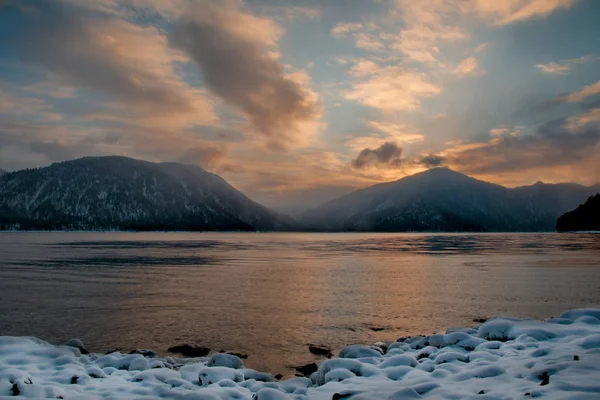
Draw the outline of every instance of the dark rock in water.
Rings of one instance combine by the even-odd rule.
[[[14,383],[12,387],[13,396],[19,396],[20,394],[20,390],[17,383]]]
[[[383,331],[386,328],[378,327],[369,327],[369,329],[375,332]]]
[[[334,393],[333,397],[332,395],[332,400],[335,400],[344,399],[352,396],[353,393],[343,393],[345,394],[338,393]]]
[[[281,374],[276,374],[275,377],[275,379],[279,380],[283,378],[283,375]]]
[[[316,345],[311,345],[309,344],[308,346],[311,353],[316,355],[320,355],[324,356],[328,358],[331,358],[333,354],[332,353],[330,349],[324,346]]]
[[[313,362],[302,366],[296,367],[294,369],[304,376],[308,377],[313,373],[317,371],[318,367],[319,366],[315,363]]]
[[[483,390],[481,390],[477,393],[480,394],[485,394],[485,391]]]
[[[222,353],[232,355],[237,357],[241,359],[247,359],[248,357],[248,355],[240,353],[234,352],[227,352],[224,350],[220,350],[219,353]]]
[[[79,377],[75,375],[75,376],[72,377],[70,383],[73,384],[77,384],[78,382]]]
[[[202,357],[206,356],[210,353],[210,349],[203,347],[194,345],[185,344],[179,345],[168,348],[168,351],[172,353],[177,353],[181,354],[186,357]]]
[[[128,353],[131,354],[139,354],[145,357],[153,358],[154,357],[158,357],[159,355],[155,351],[147,349],[137,349],[132,351]]]
[[[542,380],[540,384],[541,386],[545,386],[545,385],[549,384],[550,380],[550,377],[548,373],[546,372],[544,372],[538,377]]]
[[[472,322],[479,323],[484,323],[488,320],[485,318],[476,318],[472,320],[474,321]]]
[[[409,336],[405,336],[407,337],[401,337],[397,339],[397,342],[405,342],[413,337]]]
[[[126,351],[126,350],[119,348],[115,348],[106,352],[105,353],[105,354],[109,354],[117,352],[122,352]]]
[[[597,194],[588,198],[586,202],[575,209],[560,216],[557,221],[556,228],[558,232],[573,231],[593,231],[600,230],[600,194]]]
[[[580,359],[578,355],[575,355],[573,358],[574,361],[579,361]]]

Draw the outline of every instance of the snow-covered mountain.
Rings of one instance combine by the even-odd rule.
[[[427,171],[392,182],[375,185],[365,189],[359,190],[304,213],[300,220],[307,228],[317,230],[370,231],[554,231],[557,217],[580,203],[599,189],[573,184],[539,184],[511,189],[472,178],[446,168],[435,168]]]
[[[54,164],[44,168],[23,170],[0,176],[0,228],[43,229],[123,229],[146,230],[287,230],[294,228],[294,220],[270,210],[251,200],[231,186],[219,176],[192,165],[173,163],[154,163],[122,157],[111,156],[107,157],[89,157]]]
[[[580,205],[575,209],[564,214],[557,219],[557,231],[600,231],[600,194],[595,194],[597,195],[589,197],[585,203]]]

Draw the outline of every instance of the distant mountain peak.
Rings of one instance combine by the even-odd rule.
[[[119,156],[102,156],[98,157],[85,157],[53,164],[47,167],[20,171],[0,177],[0,229],[65,229],[86,230],[91,229],[160,230],[288,230],[295,225],[291,218],[276,213],[251,200],[217,175],[206,171],[196,166],[177,163],[156,163]]]
[[[579,185],[552,185],[540,184],[511,189],[506,187],[477,179],[445,167],[436,167],[392,182],[379,184],[356,191],[302,214],[303,222],[312,229],[352,231],[546,231],[554,229],[556,218],[589,196],[594,189]]]
[[[442,166],[438,167],[434,167],[414,175],[446,175],[450,174],[461,175],[466,176],[466,175],[456,171],[446,166]]]

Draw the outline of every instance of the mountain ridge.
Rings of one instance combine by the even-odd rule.
[[[0,176],[0,227],[8,229],[17,227],[21,229],[65,229],[180,230],[289,230],[296,226],[293,219],[276,213],[253,201],[232,186],[219,176],[194,165],[175,163],[156,163],[119,156],[88,157],[56,163],[46,167],[18,171]]]
[[[557,220],[557,231],[561,232],[576,231],[600,231],[600,193],[599,193],[589,197],[585,203],[581,204],[576,208],[560,216]]]
[[[169,230],[376,231],[392,232],[401,231],[553,231],[558,217],[576,206],[600,189],[572,183],[548,184],[539,181],[533,185],[510,188],[477,179],[445,167],[433,168],[395,181],[382,183],[353,191],[300,214],[297,221],[253,201],[222,178],[195,165],[172,162],[156,163],[119,156],[89,157],[50,164],[50,166],[16,171],[0,176],[0,229]]]
[[[311,230],[355,231],[546,231],[554,229],[556,218],[593,192],[594,188],[575,184],[549,184],[539,183],[529,186],[510,188],[477,179],[444,167],[438,167],[394,181],[378,184],[358,190],[303,213],[299,219]]]

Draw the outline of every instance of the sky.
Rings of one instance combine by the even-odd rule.
[[[278,208],[308,207],[354,189],[401,178],[436,166],[446,166],[477,178],[513,187],[542,181],[590,184],[600,182],[600,0],[157,0],[0,0],[0,168],[11,170],[43,166],[54,162],[94,155],[119,155],[154,161],[173,161],[195,164],[220,175],[255,200]]]

